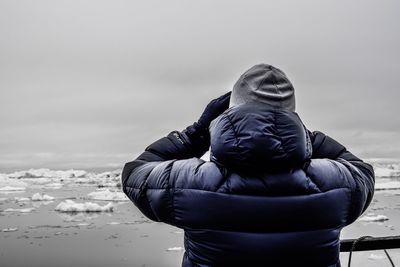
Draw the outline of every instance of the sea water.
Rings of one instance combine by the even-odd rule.
[[[152,222],[143,216],[120,190],[119,171],[107,172],[98,174],[72,170],[66,171],[56,171],[45,169],[38,169],[0,175],[0,266],[28,266],[37,267],[55,266],[59,267],[66,266],[150,266],[159,267],[180,266],[183,253],[183,230],[161,223]],[[343,230],[340,238],[357,238],[364,235],[381,236],[400,235],[400,169],[398,164],[385,164],[374,162],[375,171],[378,175],[375,196],[369,208],[360,219]],[[352,266],[391,266],[383,251],[355,252],[352,259]],[[400,267],[400,250],[388,250],[394,261]],[[341,253],[342,266],[347,264],[348,253]]]

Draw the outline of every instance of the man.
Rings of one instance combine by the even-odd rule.
[[[210,102],[198,121],[181,132],[176,131],[150,145],[137,159],[125,165],[122,176],[124,192],[148,218],[185,229],[185,253],[182,266],[339,266],[340,232],[343,227],[355,221],[367,208],[373,196],[374,184],[374,173],[371,166],[352,154],[343,146],[333,139],[320,132],[308,132],[295,112],[295,102],[293,86],[282,71],[269,65],[261,64],[253,67],[243,74],[235,85],[232,91]],[[199,159],[210,147],[211,160],[207,162]]]

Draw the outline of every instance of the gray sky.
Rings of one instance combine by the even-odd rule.
[[[400,158],[399,84],[400,80],[400,1],[394,1],[177,1],[129,1],[79,0],[73,1],[45,0],[0,0],[0,172],[33,167],[66,168],[118,168],[139,154],[149,143],[175,129],[180,130],[197,120],[205,106],[210,100],[231,89],[240,74],[253,65],[262,62],[272,64],[284,70],[295,86],[298,112],[309,129],[323,131],[345,144],[352,151],[363,158]]]

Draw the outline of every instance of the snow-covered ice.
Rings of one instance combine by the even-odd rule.
[[[107,225],[119,225],[122,223],[118,222],[108,222]]]
[[[375,186],[375,190],[395,190],[400,189],[400,181],[381,181],[377,180]]]
[[[25,202],[30,201],[30,199],[26,197],[15,197],[14,200],[18,202]]]
[[[0,187],[0,191],[3,192],[18,191],[25,191],[26,188],[24,187],[8,186],[4,186],[6,187]]]
[[[57,214],[63,221],[68,222],[82,222],[95,219],[99,216],[97,212],[57,212]]]
[[[12,212],[25,213],[29,213],[33,211],[34,210],[36,209],[34,208],[23,208],[19,209],[10,208],[6,209],[2,212]]]
[[[88,196],[90,199],[97,200],[116,201],[125,201],[129,200],[125,194],[123,192],[119,191],[111,191],[108,189],[104,189],[106,190],[100,190],[93,192],[89,193]]]
[[[84,226],[88,226],[92,224],[90,223],[79,223],[76,225],[81,227]]]
[[[101,179],[105,179],[110,178],[119,179],[120,173],[120,171],[116,170],[114,171],[109,171],[97,174],[97,178]]]
[[[5,228],[0,231],[5,232],[14,232],[18,230],[18,228],[16,227],[12,228],[12,227],[8,228]]]
[[[371,253],[368,258],[370,260],[381,260],[386,258],[386,256],[384,255],[380,255]]]
[[[22,191],[25,191],[27,186],[29,185],[24,182],[18,180],[12,179],[11,179],[4,175],[1,175],[0,178],[0,192]]]
[[[71,200],[66,200],[57,205],[56,209],[54,210],[61,212],[113,212],[114,207],[112,203],[111,202],[103,206],[99,205],[100,204],[90,202],[80,203],[75,202]]]
[[[365,215],[358,219],[358,221],[367,222],[381,222],[389,220],[389,218],[387,216],[383,215],[378,215],[371,213],[369,213]]]
[[[27,182],[35,187],[42,186],[45,188],[50,188],[55,189],[60,188],[64,185],[85,184],[95,184],[101,187],[121,187],[120,179],[121,171],[119,170],[110,171],[99,173],[87,172],[83,170],[68,170],[64,171],[60,170],[53,170],[42,168],[40,169],[34,169],[19,171],[7,174],[0,174],[0,187],[11,186],[19,187],[18,186],[13,183],[20,183]],[[25,185],[20,187],[26,187],[26,183]]]
[[[32,201],[51,201],[55,199],[55,198],[46,194],[35,193],[31,198]]]
[[[167,248],[166,251],[169,252],[179,252],[184,250],[184,248],[182,247],[170,247],[172,248]]]
[[[13,178],[21,179],[22,178],[61,178],[59,179],[73,178],[84,177],[87,173],[86,171],[80,170],[72,170],[62,171],[60,170],[56,171],[44,168],[39,168],[41,169],[32,169],[24,171],[19,171],[12,173],[8,174],[8,177]]]
[[[1,174],[0,177],[0,192],[5,193],[10,192],[25,191],[28,184],[25,184],[27,183],[15,179],[11,179],[7,176],[3,174]]]
[[[374,168],[375,176],[378,177],[400,177],[400,164],[396,163],[390,163],[392,164],[387,163],[377,162],[373,162],[372,164]]]

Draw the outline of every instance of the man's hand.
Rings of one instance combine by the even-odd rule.
[[[216,118],[221,114],[229,107],[229,103],[231,92],[229,92],[217,98],[212,100],[206,107],[198,122],[202,127],[207,128],[208,128],[212,120]]]
[[[207,151],[210,145],[210,141],[209,128],[211,121],[213,120],[225,111],[229,107],[229,103],[231,92],[229,92],[211,101],[206,107],[204,111],[197,122],[189,126],[183,131],[182,135],[182,139],[186,139],[185,136],[190,140],[186,140],[186,143],[191,144],[192,152],[191,154],[195,156],[200,157]]]

